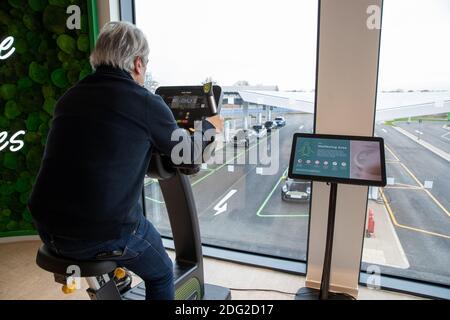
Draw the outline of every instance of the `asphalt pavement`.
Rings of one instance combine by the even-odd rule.
[[[279,139],[276,134],[252,143],[248,149],[227,144],[219,152],[225,160],[219,163],[207,165],[199,174],[190,177],[199,217],[203,243],[244,251],[298,260],[306,260],[309,214],[309,203],[296,203],[286,202],[281,199],[281,192],[288,165],[292,141],[292,135],[296,132],[311,132],[313,125],[313,115],[291,115],[286,115],[287,126],[277,130]],[[394,184],[387,187],[384,191],[392,222],[411,267],[405,270],[391,267],[382,267],[383,273],[446,284],[450,283],[450,217],[448,213],[450,206],[450,171],[448,162],[387,125],[377,125],[376,134],[384,138],[386,143],[387,175],[394,178]],[[146,185],[147,211],[150,219],[164,235],[171,235],[163,199],[157,183]],[[422,123],[424,140],[443,149],[446,145],[445,141],[438,145],[437,140],[444,129],[436,123]],[[252,159],[260,152],[267,152],[273,150],[272,164],[276,163],[274,173],[267,175],[268,166]],[[433,181],[433,189],[424,188],[425,181]],[[279,141],[279,153],[275,145],[271,144],[272,140]],[[417,130],[412,124],[406,125],[408,130]]]

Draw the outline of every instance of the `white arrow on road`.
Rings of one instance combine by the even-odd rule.
[[[214,215],[216,216],[226,211],[227,209],[227,204],[226,202],[238,191],[234,189],[233,190],[229,190],[231,191],[214,207],[214,209],[216,212]]]

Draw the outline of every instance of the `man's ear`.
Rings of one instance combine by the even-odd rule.
[[[143,67],[143,63],[141,58],[139,57],[137,57],[134,61],[134,72],[135,74],[140,75],[142,73]]]

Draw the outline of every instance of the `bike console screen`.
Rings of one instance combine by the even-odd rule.
[[[159,87],[156,91],[156,94],[160,96],[170,108],[179,127],[189,130],[193,130],[195,121],[200,121],[205,118],[210,117],[218,113],[218,107],[221,101],[222,90],[219,86],[206,85],[202,86]]]

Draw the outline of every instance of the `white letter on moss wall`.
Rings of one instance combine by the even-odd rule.
[[[11,56],[15,51],[15,48],[13,47],[14,39],[12,36],[10,36],[6,38],[0,43],[0,60],[5,60]],[[6,54],[3,55],[2,53],[3,51],[7,51]]]

